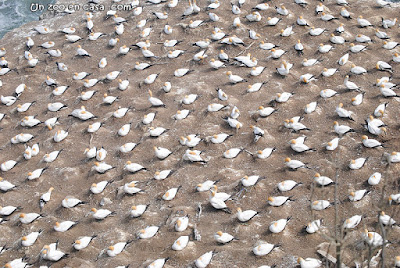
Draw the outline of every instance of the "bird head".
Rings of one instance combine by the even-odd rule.
[[[223,234],[222,231],[218,231],[216,234],[220,236],[224,235]]]
[[[274,198],[272,197],[268,197],[268,201],[273,202],[274,200]]]
[[[19,215],[19,218],[25,218],[26,214],[22,213]]]
[[[114,250],[114,246],[110,246],[109,245],[108,250],[113,251]]]
[[[91,211],[95,213],[97,212],[97,209],[96,208],[92,208]]]

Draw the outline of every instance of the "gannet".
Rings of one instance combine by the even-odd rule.
[[[287,28],[281,30],[280,35],[283,37],[288,37],[293,34],[294,34],[293,30],[293,26],[290,26],[286,27]]]
[[[371,38],[367,36],[362,34],[358,34],[357,36],[356,34],[355,40],[360,43],[365,43],[372,42]]]
[[[300,257],[299,257],[297,261],[300,265],[301,268],[317,268],[321,266],[322,264],[323,263],[319,260],[314,258],[308,258],[304,259]]]
[[[76,221],[78,222],[70,221],[64,221],[60,223],[58,222],[56,222],[53,229],[58,232],[64,232],[68,230],[80,222]]]
[[[394,18],[393,20],[389,19],[386,19],[382,18],[381,20],[382,24],[382,27],[386,29],[390,28],[396,25],[397,22],[397,18]]]
[[[307,224],[305,230],[306,228],[306,232],[310,234],[317,232],[321,226],[322,220],[323,219],[318,219],[316,220],[315,220]]]
[[[147,209],[149,205],[135,205],[131,207],[130,216],[134,218],[140,217]]]
[[[270,196],[269,198],[268,196],[268,204],[271,206],[278,207],[283,205],[287,202],[293,200],[289,199],[292,197],[278,196],[273,196],[275,197]]]
[[[36,220],[43,217],[41,214],[35,213],[21,213],[19,216],[19,221],[23,224],[27,224],[31,223]]]
[[[14,168],[19,162],[13,160],[10,160],[3,162],[0,166],[1,171],[6,172]]]
[[[332,47],[334,46],[328,45],[330,44],[325,45],[321,43],[318,48],[318,50],[319,52],[325,54],[323,53],[327,53],[334,48]]]
[[[350,192],[349,196],[348,196],[350,201],[356,202],[360,200],[370,192],[370,191],[363,189],[364,190],[360,190],[353,192],[355,191]]]
[[[72,208],[81,204],[85,204],[88,202],[85,202],[73,197],[67,197],[62,200],[62,206],[65,208]]]
[[[174,76],[177,77],[182,77],[194,71],[195,70],[193,70],[186,68],[178,68],[180,69],[176,69],[174,72]]]
[[[102,123],[100,122],[96,122],[94,123],[89,125],[87,131],[89,133],[93,133],[97,132],[102,125]]]
[[[384,211],[381,211],[379,218],[379,222],[383,224],[385,226],[391,226],[396,224],[396,222],[393,218],[388,215],[386,215]]]
[[[379,184],[380,181],[382,177],[382,174],[378,172],[373,173],[370,177],[369,177],[367,181],[369,185],[374,186],[378,184]]]
[[[296,181],[292,180],[286,180],[279,183],[278,182],[278,186],[277,186],[279,191],[284,192],[289,191],[298,186],[302,184],[303,183],[297,183]]]
[[[86,236],[80,237],[76,240],[74,241],[73,246],[75,250],[81,250],[87,247],[92,240],[98,236],[96,235],[92,235],[94,236]]]
[[[189,241],[189,236],[181,236],[176,240],[175,241],[172,246],[172,249],[176,251],[180,251],[182,250],[188,245]]]
[[[3,206],[5,207],[0,206],[0,216],[8,216],[15,212],[20,210],[21,209],[23,208],[21,207],[10,206],[12,205],[8,206]]]
[[[114,257],[121,253],[132,241],[133,240],[130,240],[126,242],[119,242],[113,245],[108,247],[106,252],[109,257]]]
[[[93,167],[91,168],[93,169],[99,173],[102,174],[114,168],[116,168],[104,162],[95,162]]]
[[[262,242],[257,246],[252,249],[253,253],[257,256],[264,256],[270,253],[274,248],[279,247],[279,244],[272,244],[264,242]]]
[[[364,27],[373,26],[369,21],[365,19],[360,15],[357,19],[357,21],[359,25],[359,26],[363,28]]]
[[[132,107],[127,107],[121,108],[120,106],[120,108],[116,110],[113,114],[113,117],[117,118],[121,118],[124,117],[131,108]],[[115,101],[115,100],[116,99],[112,100]]]
[[[189,115],[190,111],[191,110],[185,109],[183,110],[179,110],[175,113],[177,114],[175,114],[171,117],[176,120],[182,120],[184,119]]]
[[[168,131],[168,130],[162,127],[150,127],[149,129],[149,133],[151,137],[158,137],[167,131]]]
[[[367,47],[363,45],[356,45],[352,43],[350,43],[350,51],[354,53],[357,53],[363,51],[367,49]]]
[[[4,180],[1,176],[0,178],[0,190],[4,192],[6,192],[13,189],[17,187],[17,186],[6,180]]]
[[[93,218],[97,220],[102,220],[109,216],[111,216],[115,215],[115,212],[113,212],[107,209],[99,209],[93,208],[92,207],[91,212],[93,212]]]
[[[349,166],[350,169],[355,170],[362,168],[368,159],[368,156],[367,158],[363,158],[361,157],[354,160],[351,160]]]
[[[43,231],[44,230],[40,230],[38,231],[29,233],[31,234],[26,235],[21,238],[21,245],[25,247],[28,247],[33,245],[36,241],[40,234],[41,235]]]
[[[385,243],[382,237],[379,233],[375,232],[368,231],[366,228],[362,234],[362,237],[367,244],[372,247],[376,247],[381,246]],[[388,242],[386,241],[385,241],[386,244]]]
[[[136,163],[132,163],[131,161],[127,161],[124,167],[124,169],[132,173],[135,173],[141,170],[147,170],[146,168],[141,165]]]
[[[362,137],[362,143],[365,147],[370,148],[372,148],[383,147],[382,143],[381,143],[378,141],[377,140],[368,138],[368,136],[364,135]]]
[[[269,224],[269,229],[271,233],[278,233],[282,232],[285,228],[288,222],[290,221],[291,217],[288,217],[284,219],[280,219],[276,221],[271,222],[270,226]]]
[[[214,234],[214,238],[217,242],[221,244],[225,244],[238,239],[228,233],[223,233],[222,231],[218,231],[218,232]]]
[[[124,184],[123,189],[124,193],[128,194],[133,195],[137,193],[143,192],[143,190],[137,187],[136,188],[138,181],[131,181],[131,182]]]
[[[32,172],[28,172],[28,174],[27,179],[30,180],[34,180],[39,178],[46,169],[47,171],[47,168],[41,168],[37,169]]]
[[[313,201],[311,205],[311,209],[319,211],[331,207],[332,204],[329,201],[325,200],[315,200],[317,201]]]
[[[144,229],[142,229],[140,230],[138,235],[140,239],[145,239],[150,238],[154,236],[155,236],[159,229],[159,227],[157,226],[148,226]]]

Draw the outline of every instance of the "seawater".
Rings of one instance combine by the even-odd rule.
[[[46,10],[34,12],[31,11],[31,4],[41,4],[47,7],[48,4],[56,2],[53,0],[0,0],[0,39],[9,31],[31,21],[39,20],[39,16]]]

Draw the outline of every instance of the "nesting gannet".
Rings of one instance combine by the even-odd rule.
[[[64,232],[68,230],[80,222],[76,221],[78,222],[70,221],[64,221],[60,223],[58,222],[56,222],[54,226],[54,230],[58,232]]]
[[[113,182],[112,180],[108,181],[105,180],[97,183],[93,183],[90,188],[90,190],[93,194],[97,194],[102,193],[107,185]]]
[[[107,172],[107,171],[112,169],[115,168],[108,164],[104,162],[95,162],[93,167],[91,168],[93,169],[99,173],[102,174]]]
[[[175,231],[180,232],[182,232],[186,230],[188,226],[189,222],[189,217],[185,216],[181,217],[180,217],[176,220],[175,225]]]
[[[379,233],[375,232],[368,231],[366,228],[362,234],[362,237],[367,244],[372,247],[376,247],[381,246],[385,243],[383,242],[387,243],[387,241],[384,241],[382,237]]]
[[[350,161],[349,168],[353,170],[356,170],[362,168],[368,159],[368,157],[366,158],[359,157],[361,158],[358,158],[354,160],[354,159]]]
[[[348,196],[350,201],[356,202],[359,201],[369,193],[370,191],[363,189],[364,190],[360,190],[353,192],[355,191],[350,192],[349,196]]]
[[[13,189],[17,187],[17,186],[6,180],[4,180],[1,176],[0,178],[0,190],[4,192],[6,192]]]
[[[280,35],[283,37],[288,37],[293,34],[294,34],[293,30],[293,26],[289,26],[284,29],[282,29]]]
[[[360,43],[365,43],[372,42],[371,38],[367,36],[362,34],[358,34],[357,36],[356,34],[355,40]]]
[[[293,160],[287,157],[286,159],[285,157],[285,164],[289,169],[294,170],[298,169],[299,168],[309,168],[306,164],[298,160]]]
[[[142,229],[140,230],[138,235],[140,239],[145,239],[150,238],[154,236],[155,236],[159,229],[159,227],[157,226],[148,226],[144,229]]]
[[[89,125],[87,131],[89,133],[94,133],[98,131],[102,125],[102,123],[100,122],[96,122],[94,123]]]
[[[318,220],[315,220],[307,224],[305,228],[306,232],[310,234],[317,232],[321,226],[322,222],[322,220],[320,219],[316,219]]]
[[[179,187],[172,188],[170,189],[166,192],[164,194],[162,197],[163,200],[169,201],[175,198],[175,197],[177,193],[181,188],[183,186],[179,186]]]
[[[332,203],[326,200],[316,200],[311,203],[311,209],[316,210],[318,211],[323,210],[332,206]]]
[[[291,197],[279,196],[273,196],[275,197],[270,196],[269,198],[268,196],[268,204],[271,206],[278,207],[284,205],[286,202],[291,201],[292,201]]]
[[[11,261],[6,263],[4,266],[4,268],[14,268],[27,267],[29,266],[28,259],[25,257],[21,258],[15,259]]]
[[[124,169],[132,173],[135,173],[139,171],[144,170],[146,171],[147,169],[141,165],[136,163],[132,163],[131,161],[127,161],[124,167]]]
[[[219,198],[216,196],[216,192],[212,190],[211,191],[209,201],[212,206],[216,209],[221,210],[227,210],[229,213],[229,210],[223,199]]]
[[[370,177],[369,177],[367,181],[369,185],[373,186],[378,185],[382,177],[382,174],[378,172],[373,173]]]
[[[31,234],[26,235],[21,238],[21,245],[25,247],[28,247],[33,245],[36,241],[40,234],[41,235],[43,231],[44,230],[40,230],[38,231],[29,233]]]
[[[3,162],[0,166],[1,171],[6,172],[14,168],[19,162],[13,160],[10,160]]]
[[[27,178],[29,180],[34,180],[39,178],[46,169],[47,171],[47,168],[39,168],[41,169],[37,169],[32,172],[29,172]]]
[[[131,123],[129,123],[124,125],[118,130],[117,134],[122,137],[123,137],[129,134],[131,127]]]
[[[87,247],[92,240],[98,236],[96,235],[92,235],[94,236],[86,236],[80,237],[76,240],[74,241],[73,246],[75,250],[81,250]]]
[[[8,206],[3,206],[5,207],[0,206],[0,216],[8,216],[15,212],[20,210],[21,209],[23,208],[21,207],[10,206],[12,205]]]
[[[269,228],[270,232],[274,233],[278,233],[282,232],[285,228],[288,222],[290,221],[291,217],[287,217],[286,219],[280,219],[276,221],[271,222],[271,225],[270,223]]]
[[[214,234],[214,238],[217,242],[221,244],[225,244],[238,239],[228,233],[223,233],[222,231],[218,231],[218,232]]]
[[[19,221],[23,224],[27,224],[31,223],[36,220],[43,217],[41,214],[35,213],[21,213],[19,216]]]
[[[279,191],[284,192],[289,191],[298,186],[302,184],[301,182],[299,183],[293,180],[286,180],[279,183],[278,182],[278,186],[277,186]]]
[[[322,261],[319,260],[314,258],[308,258],[304,259],[300,257],[299,257],[297,261],[300,265],[301,268],[317,268],[321,266],[322,265]]]
[[[379,218],[379,222],[383,224],[385,226],[391,226],[396,224],[396,222],[393,218],[386,214],[385,213],[384,211],[381,211]]]
[[[115,212],[113,212],[107,209],[99,209],[93,208],[92,207],[91,212],[93,212],[93,218],[97,220],[102,220],[109,216],[111,216],[115,215]]]
[[[136,188],[138,181],[131,181],[131,182],[124,184],[123,189],[124,193],[128,194],[133,195],[137,193],[143,192],[143,190],[137,187]]]
[[[184,155],[183,156],[183,160],[187,160],[191,162],[207,163],[205,162],[208,162],[203,159],[202,158],[200,154],[201,154],[201,151],[187,150],[186,150]]]
[[[363,135],[362,138],[362,143],[365,147],[370,148],[372,148],[383,147],[382,143],[374,139],[371,139],[367,137],[369,136]]]
[[[172,117],[173,119],[178,120],[182,120],[186,118],[189,114],[191,111],[187,109],[183,109],[185,110],[178,110]]]
[[[72,197],[67,197],[62,200],[62,206],[65,208],[72,208],[81,204],[85,204],[88,202],[85,202],[76,198]]]
[[[314,181],[320,186],[324,186],[322,187],[328,186],[334,184],[333,179],[332,181],[329,177],[325,176],[322,176],[318,173],[317,172],[314,176]]]
[[[122,108],[120,107],[113,113],[113,117],[117,118],[121,118],[125,116],[130,109],[131,111],[131,107],[126,107]],[[114,98],[113,103],[115,100]],[[110,101],[110,100],[111,99],[107,100]],[[106,98],[108,97],[107,95]]]
[[[365,19],[360,15],[357,19],[357,21],[360,27],[365,28],[363,27],[373,26],[369,21]]]
[[[149,130],[150,137],[158,137],[160,136],[167,131],[168,131],[168,130],[162,127],[150,127]]]
[[[352,229],[358,226],[362,219],[362,215],[355,215],[345,220],[343,224],[343,228],[346,229]]]
[[[272,244],[264,242],[262,242],[257,246],[252,249],[253,253],[257,256],[264,256],[270,253],[274,248],[279,247],[279,244]]]
[[[329,45],[330,44],[325,45],[321,43],[318,48],[318,50],[319,52],[325,54],[323,53],[327,53],[333,49],[333,46]]]
[[[134,205],[133,207],[132,205],[130,212],[130,216],[134,218],[140,217],[148,208],[149,205]]]
[[[180,251],[182,250],[188,245],[189,241],[189,236],[181,236],[176,240],[175,241],[172,246],[172,249],[176,251]]]
[[[147,91],[149,92],[149,97],[148,99],[150,103],[152,106],[153,107],[165,107],[165,105],[160,99],[153,97],[152,91],[151,90]]]
[[[350,51],[354,53],[356,53],[367,50],[367,47],[363,45],[356,45],[352,43],[350,43]]]
[[[312,148],[311,148],[303,143],[298,142],[296,139],[292,139],[290,142],[290,147],[296,152],[300,153],[310,151],[316,151],[316,149]]]

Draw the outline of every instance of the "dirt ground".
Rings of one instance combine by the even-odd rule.
[[[0,113],[8,114],[0,123],[0,162],[20,159],[20,163],[9,172],[0,172],[0,176],[18,186],[15,190],[0,194],[0,205],[22,206],[21,212],[39,212],[38,198],[51,187],[55,189],[49,202],[41,212],[46,216],[29,225],[20,225],[17,212],[8,217],[9,221],[0,225],[0,244],[12,248],[0,255],[0,264],[25,256],[34,264],[44,245],[59,240],[59,249],[70,255],[51,267],[112,267],[129,264],[133,267],[145,267],[155,259],[169,257],[166,267],[191,267],[199,256],[211,250],[217,251],[208,267],[257,267],[263,265],[282,267],[296,267],[298,257],[320,258],[315,247],[333,237],[335,224],[334,207],[319,212],[310,210],[310,200],[334,200],[334,187],[313,187],[313,175],[317,172],[334,179],[336,162],[339,167],[338,192],[339,226],[347,218],[357,214],[365,216],[359,226],[348,233],[343,256],[344,263],[351,267],[366,258],[367,250],[362,242],[361,233],[365,228],[381,233],[376,216],[382,208],[399,221],[396,206],[388,207],[387,196],[398,192],[398,164],[393,164],[388,169],[382,159],[383,152],[400,151],[399,135],[399,98],[385,99],[374,84],[377,78],[391,75],[393,84],[399,82],[399,64],[391,61],[393,54],[400,49],[387,50],[382,48],[383,41],[375,36],[375,28],[388,33],[392,41],[400,41],[399,25],[383,30],[380,18],[392,19],[399,15],[400,7],[378,8],[374,1],[351,1],[347,8],[354,18],[348,21],[340,16],[341,7],[334,1],[322,1],[326,12],[340,19],[326,22],[314,13],[319,1],[311,0],[305,8],[292,1],[271,1],[269,10],[259,11],[262,17],[261,22],[248,22],[245,17],[259,1],[245,1],[240,15],[232,15],[230,1],[223,1],[215,12],[220,18],[220,22],[210,22],[205,8],[209,1],[198,1],[201,13],[182,19],[181,15],[190,4],[181,0],[176,8],[169,9],[166,4],[152,5],[142,0],[143,13],[135,18],[130,11],[117,13],[128,20],[115,48],[107,47],[109,39],[115,36],[113,19],[105,20],[106,11],[93,13],[94,30],[107,34],[96,41],[88,41],[84,11],[30,23],[5,35],[0,43],[7,51],[5,57],[13,71],[0,77],[3,84],[0,88],[1,95],[10,96],[19,84],[24,83],[28,86],[13,106],[0,105]],[[259,211],[259,215],[246,224],[239,223],[235,215],[213,209],[208,202],[209,192],[195,192],[196,185],[209,179],[218,181],[218,190],[235,196],[226,203],[233,212],[238,207]],[[387,126],[387,134],[375,138],[384,143],[386,148],[368,149],[361,145],[362,135],[372,137],[361,124],[382,102],[388,102],[387,111],[382,120]],[[183,161],[182,157],[187,147],[179,144],[179,137],[197,133],[202,138],[223,132],[234,135],[221,144],[207,144],[203,141],[196,147],[208,161],[206,165]],[[71,79],[74,73],[83,71],[92,73],[89,78],[103,79],[110,71],[122,71],[119,78],[131,81],[128,89],[120,92],[117,80],[93,86],[97,93],[88,101],[78,100],[84,82]],[[216,57],[221,48],[232,58],[249,53],[258,59],[258,65],[267,67],[259,77],[249,77],[250,69],[233,64],[218,70],[210,69],[209,60]],[[226,46],[213,41],[205,53],[209,56],[199,63],[192,62],[192,57],[199,50],[193,43],[210,37],[214,27],[219,27],[229,36],[236,35],[244,40],[245,46]],[[119,47],[145,41],[135,23],[144,18],[153,31],[148,38],[151,43],[150,49],[159,59],[145,59],[139,49],[133,48],[127,55],[117,56]],[[351,100],[359,93],[346,90],[343,85],[344,78],[349,72],[352,63],[364,67],[369,73],[349,78],[366,92],[362,105],[352,107]],[[108,152],[105,162],[117,168],[103,174],[91,171],[95,160],[87,160],[83,151],[92,146],[105,148]],[[255,122],[251,115],[261,105],[266,106],[280,92],[294,92],[294,96],[286,103],[276,104],[277,112]],[[36,137],[27,144],[39,143],[40,154],[27,161],[23,159],[24,144],[10,144],[10,139],[20,133],[30,133]],[[349,63],[343,66],[337,64],[338,59],[348,51],[357,34],[365,34],[373,39],[365,52],[350,54]],[[277,148],[267,160],[255,159],[245,152],[233,159],[222,158],[223,152],[233,147],[240,147],[252,152],[269,147]],[[31,128],[20,127],[19,121],[26,115],[35,115],[42,121],[57,115],[60,124],[50,131],[42,125]],[[330,35],[341,23],[345,24],[345,32],[341,34],[348,42],[336,46],[330,53],[322,54],[317,51],[319,43],[329,44]],[[356,131],[341,138],[338,149],[332,152],[324,150],[326,143],[338,135],[333,130],[333,121],[351,126]],[[399,254],[399,227],[388,229],[388,239],[391,243],[385,250],[387,267],[393,267],[394,257]],[[149,112],[158,112],[151,126],[161,126],[170,130],[158,138],[148,138],[148,127],[141,124],[142,117]],[[105,198],[110,201],[104,207],[117,214],[102,221],[94,221],[89,209],[100,207],[100,201]],[[306,144],[318,151],[297,154],[290,148],[289,141],[301,135],[307,135]],[[303,115],[303,123],[312,130],[295,133],[283,127],[283,120]],[[131,239],[136,239],[121,254],[112,258],[100,253],[110,245]],[[36,68],[28,68],[24,56],[26,36],[31,36],[36,45],[29,51],[40,61]],[[271,52],[258,48],[261,40],[266,40],[287,51],[278,61],[269,58]],[[245,175],[259,175],[267,178],[238,195],[239,181]],[[176,60],[167,58],[167,50],[162,44],[165,39],[183,41],[174,48],[186,51]],[[281,245],[266,256],[256,257],[251,250],[261,241]],[[230,114],[235,105],[240,111],[239,121],[244,125],[237,132],[221,119]],[[32,247],[20,248],[19,243],[21,236],[40,229],[45,230]],[[52,88],[44,85],[47,75],[70,88],[61,96],[52,96]],[[313,26],[327,29],[321,36],[309,36],[309,27],[296,26],[296,18],[301,15]],[[96,116],[95,120],[83,121],[67,116],[82,105]],[[149,225],[161,226],[156,236],[147,240],[136,240],[138,231]],[[145,192],[131,196],[122,194],[119,188],[134,179]],[[71,245],[79,236],[98,235],[87,248],[78,252]],[[273,234],[268,231],[270,222],[292,216],[283,233]],[[75,27],[83,39],[72,45],[59,30],[65,27]],[[64,55],[58,59],[52,58],[38,45],[51,40]],[[228,232],[240,240],[219,246],[212,236],[218,231]],[[312,168],[290,171],[284,166],[286,156],[307,163]],[[63,233],[53,231],[54,222],[65,220],[80,221],[77,226]],[[293,200],[280,207],[267,206],[268,196],[291,195]],[[182,233],[174,232],[174,220],[181,215],[189,215],[190,227]],[[323,218],[321,233],[304,234],[303,227],[312,220]],[[287,178],[303,183],[289,192],[280,193],[276,185]],[[191,243],[182,251],[172,251],[171,246],[180,235],[190,235]],[[61,201],[67,196],[73,196],[88,203],[71,209],[61,208]],[[355,114],[354,121],[338,118],[334,108],[341,103]],[[89,193],[90,184],[104,180],[114,180],[102,193],[95,195]],[[150,204],[142,217],[133,219],[128,216],[133,204]],[[143,165],[147,170],[132,175],[122,169],[127,160]],[[153,145],[168,148],[174,153],[165,160],[159,160],[154,156]],[[372,191],[360,202],[349,202],[348,196],[351,191],[365,189]],[[361,170],[348,170],[348,162],[359,157],[370,157]],[[284,79],[275,72],[283,60],[293,64],[290,74]],[[49,167],[37,181],[26,181],[26,173],[42,167]],[[165,103],[166,108],[150,108],[148,89]],[[64,149],[56,161],[49,164],[40,161],[47,152]],[[162,181],[151,180],[155,172],[165,169],[175,170],[172,176]],[[371,174],[378,171],[384,175],[379,185],[372,187],[365,183]],[[183,186],[172,201],[165,201],[160,198],[169,188]],[[225,71],[247,78],[249,82],[230,85]],[[376,70],[375,65],[378,60],[389,62],[393,67],[393,74]],[[140,142],[131,153],[122,154],[117,151],[124,142]],[[251,124],[265,129],[265,136],[254,144]],[[110,116],[119,107],[134,107],[124,118],[117,119]],[[205,113],[210,103],[229,105],[229,109],[213,113]],[[47,112],[47,104],[60,101],[68,107],[58,112]],[[319,96],[320,90],[328,88],[341,93],[325,101]],[[299,83],[299,76],[306,73],[314,74],[318,80],[305,85]],[[182,108],[192,111],[186,119],[177,122],[171,117]],[[58,144],[53,141],[54,134],[61,129],[70,131],[68,137]],[[245,94],[248,84],[267,82],[259,92]],[[187,94],[198,94],[199,98],[192,104],[182,106],[180,102]],[[120,97],[113,105],[102,105],[103,93]],[[133,126],[126,137],[117,136],[118,129],[130,121]],[[369,20],[375,27],[359,28],[356,18],[360,15]],[[160,73],[154,84],[138,86],[146,77],[154,73]],[[312,67],[302,67],[303,58],[317,58],[322,62]],[[36,101],[26,113],[15,112],[16,105]],[[304,115],[304,106],[313,101],[318,101],[317,111]],[[190,68],[193,72],[181,78],[173,77],[177,68]],[[83,58],[75,56],[78,43],[93,56]],[[339,68],[333,77],[318,77],[324,68]],[[91,136],[86,130],[92,122],[102,122],[101,128]],[[266,18],[275,16],[282,19],[275,28],[266,26]],[[197,29],[184,29],[190,20],[206,20]],[[48,27],[52,33],[40,35],[32,28],[39,24]],[[277,15],[274,6],[284,5],[291,13],[287,16]],[[303,56],[299,56],[293,47],[299,38],[305,47]],[[280,37],[280,30],[294,24],[293,33],[290,37]],[[133,70],[137,61],[155,65],[143,71]],[[228,96],[228,101],[219,101],[216,88],[222,88]],[[155,19],[154,11],[167,11],[168,20]],[[171,36],[161,33],[166,22],[174,28]],[[248,32],[250,28],[261,35],[259,40],[250,40]],[[107,57],[108,67],[99,70],[98,63],[102,57]],[[69,70],[63,73],[57,69],[56,62],[64,62]],[[166,94],[160,87],[169,80],[173,88]],[[233,29],[232,23],[239,16],[243,26]],[[194,240],[193,229],[200,233],[201,241]],[[203,209],[199,218],[197,211],[199,203]],[[39,265],[51,264],[42,260]]]

